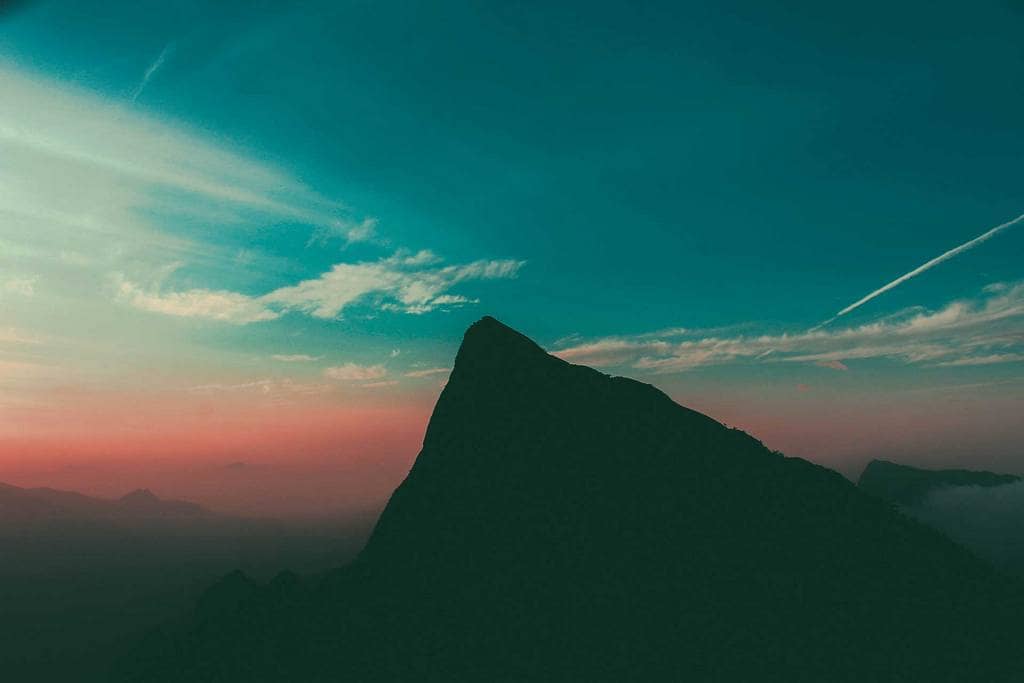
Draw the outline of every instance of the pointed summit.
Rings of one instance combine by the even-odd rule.
[[[563,362],[547,355],[543,349],[530,339],[492,317],[486,316],[468,327],[456,357],[452,377],[469,374],[480,377],[509,371],[511,369],[554,361]]]
[[[462,349],[472,350],[477,346],[483,346],[511,348],[515,346],[527,347],[543,354],[545,352],[534,342],[524,335],[490,316],[484,316],[468,328],[464,335]]]

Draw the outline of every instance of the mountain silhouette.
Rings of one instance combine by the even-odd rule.
[[[42,523],[67,522],[139,522],[157,518],[166,519],[215,517],[213,513],[194,503],[174,500],[162,500],[146,489],[134,491],[117,500],[98,498],[71,491],[65,491],[42,487],[38,488],[23,488],[0,483],[0,530]]]
[[[1010,484],[1021,481],[1021,477],[1013,475],[958,469],[928,470],[877,459],[870,462],[859,477],[858,485],[862,490],[900,505],[913,505],[919,503],[931,492],[943,488],[958,486],[971,486],[990,487]]]
[[[825,468],[771,451],[751,436],[677,404],[652,386],[572,364],[549,355],[525,336],[488,317],[469,327],[427,429],[422,449],[407,477],[393,494],[362,554],[349,567],[301,581],[292,576],[260,587],[233,575],[209,590],[191,619],[153,633],[121,664],[119,681],[907,681],[1020,680],[1020,588],[967,551]]]
[[[119,499],[122,504],[133,505],[149,506],[155,503],[159,503],[160,499],[148,489],[136,489],[126,494]]]
[[[893,503],[904,513],[942,532],[1005,571],[1024,578],[1024,479],[1015,475],[957,469],[949,470],[925,470],[876,459],[867,465],[857,484],[863,490]]]
[[[211,513],[198,504],[186,501],[170,500],[163,500],[159,498],[148,489],[138,489],[121,497],[117,502],[121,508],[138,515],[147,515],[161,517],[179,517],[183,518],[192,517],[207,516]]]

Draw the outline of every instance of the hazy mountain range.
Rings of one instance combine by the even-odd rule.
[[[103,681],[112,660],[138,635],[168,619],[184,613],[218,577],[237,568],[266,579],[287,566],[306,572],[323,570],[351,559],[365,541],[374,515],[298,522],[238,518],[219,514],[187,501],[162,500],[148,490],[137,490],[114,500],[45,488],[23,488],[2,484],[0,488],[0,645],[0,668],[4,681]]]
[[[76,523],[90,521],[95,522],[142,523],[157,520],[210,520],[219,516],[195,503],[175,500],[162,500],[147,489],[135,490],[116,500],[91,497],[75,492],[43,488],[21,488],[0,482],[0,530],[19,526],[63,521]]]

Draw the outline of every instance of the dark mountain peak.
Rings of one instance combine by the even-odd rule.
[[[130,492],[121,497],[119,501],[126,504],[156,504],[161,502],[159,498],[147,488],[142,488]]]
[[[522,335],[488,316],[469,328],[412,470],[392,496],[357,562],[307,589],[286,579],[255,589],[241,577],[229,578],[203,598],[208,612],[224,615],[213,629],[202,613],[191,635],[161,649],[169,653],[186,643],[184,671],[209,671],[206,681],[252,680],[253,653],[274,658],[258,665],[281,680],[446,681],[682,680],[836,680],[902,680],[906,681],[1017,680],[1019,597],[982,561],[826,468],[772,452],[754,438],[677,404],[655,387],[559,360]],[[165,667],[168,678],[136,676],[131,680],[189,680]],[[948,625],[970,621],[968,631]]]
[[[490,374],[523,365],[533,365],[555,360],[547,355],[543,349],[530,339],[492,317],[486,316],[468,327],[456,357],[452,379],[457,375],[469,373],[480,374]]]
[[[180,517],[202,517],[212,515],[209,511],[195,503],[178,500],[163,500],[148,489],[137,489],[120,498],[116,503],[122,510],[128,513],[142,516],[175,518]]]
[[[970,486],[991,487],[1014,483],[1021,480],[1020,476],[982,471],[955,469],[932,470],[914,467],[875,458],[868,464],[858,479],[858,485],[862,490],[895,503],[905,505],[913,505],[921,501],[931,492],[938,489],[957,486]]]
[[[503,336],[510,340],[524,340],[531,343],[533,342],[517,331],[499,321],[491,316],[483,316],[482,318],[471,325],[464,334],[464,345],[468,342],[478,337],[484,337],[490,335],[492,339],[499,338]]]

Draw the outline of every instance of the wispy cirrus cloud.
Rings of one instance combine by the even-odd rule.
[[[155,264],[178,258],[208,269],[255,268],[260,264],[237,263],[238,243],[254,228],[280,224],[311,234],[341,232],[352,242],[370,240],[377,226],[374,218],[356,216],[343,202],[325,197],[285,171],[222,140],[210,138],[176,122],[164,121],[71,85],[40,77],[0,62],[0,159],[0,264],[17,257],[19,263],[40,262],[53,269],[53,253],[72,255],[78,267],[118,269],[142,279]],[[170,53],[170,47],[151,66],[150,79]],[[184,231],[180,227],[190,224],[204,229]]]
[[[380,309],[415,314],[474,303],[478,300],[452,289],[467,281],[515,277],[524,262],[515,260],[481,260],[460,264],[445,264],[433,252],[396,250],[390,256],[339,263],[320,275],[255,295],[220,286],[194,286],[206,272],[206,281],[216,284],[224,272],[254,271],[251,280],[258,280],[259,264],[239,257],[239,248],[224,233],[284,222],[290,230],[309,230],[308,247],[324,246],[332,239],[382,246],[376,218],[356,216],[343,202],[325,198],[290,175],[240,151],[68,85],[47,81],[0,63],[0,154],[5,162],[0,171],[0,267],[15,257],[19,266],[34,260],[51,270],[73,268],[92,271],[99,282],[114,274],[116,299],[144,311],[240,324],[274,320],[287,311],[300,311],[319,318],[336,318],[351,303],[373,301]],[[192,268],[188,288],[175,288],[152,276],[169,262]],[[156,74],[175,48],[169,43],[150,66],[137,90]],[[181,224],[211,222],[210,230],[180,231]],[[31,289],[31,281],[8,284],[24,294]],[[62,272],[47,278],[57,282],[67,279]],[[70,257],[54,261],[54,252]]]
[[[270,357],[276,361],[288,363],[296,363],[313,362],[321,359],[323,356],[312,356],[308,354],[274,354]]]
[[[426,250],[413,254],[402,252],[374,261],[337,264],[321,276],[276,289],[262,296],[250,296],[235,292],[194,289],[178,292],[148,291],[118,276],[119,297],[134,307],[153,312],[184,317],[204,318],[237,324],[244,324],[276,319],[285,311],[299,311],[318,318],[337,318],[345,308],[358,302],[370,301],[380,309],[415,314],[476,302],[461,295],[447,294],[448,290],[466,281],[514,278],[525,262],[512,260],[482,260],[460,265],[439,265],[440,258]]]
[[[1003,354],[994,354],[979,356],[959,358],[958,359],[937,363],[938,366],[950,367],[987,365],[1016,362],[1024,362],[1024,353],[1007,353]]]
[[[175,50],[175,44],[173,41],[165,45],[157,57],[146,69],[141,80],[131,94],[131,100],[135,102],[148,84],[155,75],[163,66]]]
[[[193,327],[174,333],[178,321],[190,320],[238,326],[275,322],[283,332],[294,313],[328,320],[350,315],[357,305],[371,316],[387,310],[412,315],[476,303],[472,283],[516,277],[523,261],[492,259],[447,262],[428,250],[412,251],[390,244],[374,217],[360,214],[326,191],[313,188],[294,170],[257,150],[240,146],[215,131],[202,131],[133,106],[125,97],[110,99],[71,83],[34,73],[0,58],[0,294],[4,327],[39,341],[29,350],[9,332],[0,331],[5,386],[0,388],[0,401],[51,391],[58,381],[96,386],[126,370],[113,358],[127,354],[137,363],[161,367],[172,358],[176,371],[168,384],[189,373],[200,392],[233,391],[232,396],[300,396],[298,383],[256,378],[230,389],[209,380],[214,365],[238,371],[252,361],[236,347],[205,345]],[[269,340],[253,345],[266,363],[310,363],[300,354],[279,353]],[[140,94],[171,60],[174,48],[169,44],[149,66],[132,92]],[[328,353],[320,338],[300,347],[316,360]],[[351,255],[337,258],[339,243]],[[337,391],[338,380],[320,379]],[[353,382],[393,381],[382,377]]]
[[[209,383],[187,387],[187,393],[202,396],[228,395],[246,397],[274,405],[288,405],[297,403],[330,393],[333,388],[328,382],[302,382],[286,377],[284,378],[264,378],[232,383]]]
[[[398,380],[383,380],[385,381],[380,381],[365,383],[359,386],[363,388],[383,388],[388,387],[395,386],[399,384]]]
[[[245,324],[276,319],[281,313],[269,308],[257,299],[236,292],[195,289],[178,292],[161,293],[145,291],[137,285],[117,277],[117,293],[119,299],[138,309],[161,314],[180,317],[200,318],[238,324]]]
[[[334,240],[341,240],[345,245],[366,242],[371,242],[377,240],[377,230],[378,222],[376,218],[368,217],[361,220],[338,220],[326,225],[318,225],[311,234],[307,242],[307,246],[325,245]]]
[[[325,377],[335,380],[350,382],[354,382],[380,380],[388,375],[386,367],[382,365],[361,365],[350,362],[342,365],[326,368],[323,373]]]
[[[173,190],[251,210],[269,213],[330,227],[343,213],[343,205],[321,197],[287,174],[228,148],[210,142],[180,126],[163,123],[69,86],[43,82],[0,64],[0,86],[6,95],[0,103],[0,146],[9,160],[11,170],[24,179],[8,197],[21,200],[22,208],[67,208],[72,213],[95,198],[83,193],[103,183],[112,191],[104,214],[90,213],[95,217],[109,218],[116,211],[119,224],[139,222],[139,215],[128,210],[151,205],[153,189]],[[85,188],[63,186],[35,177],[42,167],[53,181],[65,174],[89,174]],[[134,205],[124,206],[121,200],[134,200]]]
[[[331,388],[328,384],[304,383],[299,383],[289,378],[277,379],[266,378],[236,383],[211,383],[193,386],[188,388],[189,393],[204,394],[213,394],[227,392],[257,391],[261,393],[270,393],[278,390],[302,394],[323,393]]]
[[[420,378],[429,377],[437,375],[449,373],[452,368],[442,367],[434,368],[416,370],[411,370],[405,373],[404,376],[410,378]]]
[[[883,294],[911,279],[951,259],[960,254],[972,249],[1014,226],[1024,221],[1024,213],[1011,220],[996,226],[976,237],[949,250],[866,295],[862,298],[839,311],[835,316],[819,324],[812,331],[826,326]]]
[[[565,360],[604,367],[628,367],[658,373],[679,372],[700,367],[741,363],[808,363],[839,370],[849,369],[848,361],[887,358],[910,364],[961,366],[1016,362],[1024,359],[1024,282],[987,286],[978,299],[954,301],[933,312],[916,309],[872,323],[848,328],[779,334],[724,336],[694,336],[690,338],[674,339],[648,335],[609,337],[567,346],[554,352]]]
[[[440,258],[427,249],[413,254],[400,252],[379,261],[337,264],[321,276],[273,291],[260,298],[266,304],[304,312],[319,318],[335,318],[346,307],[365,298],[374,298],[382,309],[415,314],[427,312],[440,307],[470,303],[465,297],[448,295],[450,289],[466,281],[514,278],[526,262],[514,260],[482,260],[460,265],[440,265]]]

